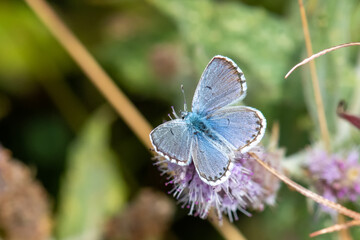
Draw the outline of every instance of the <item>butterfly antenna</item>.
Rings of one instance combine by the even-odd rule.
[[[180,118],[177,114],[173,106],[171,106],[173,115],[176,117],[174,118]]]
[[[172,121],[173,119],[169,113],[168,116]]]
[[[183,85],[181,85],[181,89],[183,94],[184,102],[184,111],[187,112],[187,107],[186,100],[185,96],[184,89]]]

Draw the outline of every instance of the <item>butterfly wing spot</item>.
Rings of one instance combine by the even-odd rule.
[[[262,138],[264,134],[266,126],[266,121],[264,117],[261,112],[253,108],[242,106],[228,106],[218,110],[206,117],[206,122],[217,136],[219,136],[218,138],[233,150],[238,150],[242,153],[249,151],[252,147],[258,144]]]
[[[168,160],[174,163],[181,165],[188,165],[191,161],[191,148],[192,136],[188,126],[184,120],[179,119],[175,119],[164,123],[155,128],[150,134],[150,139],[155,150],[158,154],[164,157]]]
[[[203,73],[195,92],[192,104],[192,110],[197,113],[205,115],[213,112],[232,103],[239,101],[245,97],[247,88],[245,78],[240,68],[229,58],[221,56],[215,56],[208,64]],[[211,94],[207,91],[211,89]]]

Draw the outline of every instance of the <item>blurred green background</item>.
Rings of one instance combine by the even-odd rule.
[[[65,22],[152,125],[156,126],[166,119],[172,105],[181,110],[183,103],[180,85],[184,85],[186,98],[189,104],[203,68],[214,55],[219,54],[232,58],[244,72],[248,83],[248,94],[244,103],[262,111],[268,122],[268,134],[276,121],[280,124],[280,146],[285,148],[288,156],[298,152],[319,139],[314,104],[307,65],[297,70],[286,81],[284,77],[288,70],[306,56],[299,10],[298,1],[272,0],[217,1],[205,0],[194,1],[188,0],[67,0],[49,2]],[[11,150],[14,156],[36,170],[36,175],[49,194],[54,214],[54,236],[59,239],[68,239],[89,233],[92,237],[82,239],[102,239],[104,227],[111,217],[122,212],[134,200],[142,188],[150,187],[164,193],[171,189],[152,163],[150,153],[115,113],[103,97],[23,1],[1,0],[0,5],[0,143]],[[332,224],[330,218],[308,211],[305,198],[283,186],[278,197],[277,206],[260,213],[254,212],[251,218],[243,216],[235,224],[248,239],[306,239],[309,233]],[[359,114],[359,73],[355,70],[359,67],[360,53],[359,48],[353,47],[323,56],[316,63],[330,130],[333,138],[339,136],[339,123],[335,111],[338,100],[345,99]],[[342,43],[360,41],[360,1],[314,0],[305,2],[312,39],[314,52]],[[223,239],[208,222],[187,215],[187,210],[175,205],[176,211],[162,239]],[[337,146],[358,138],[350,134]],[[317,238],[330,239],[337,234]],[[353,229],[353,234],[360,236],[359,230]]]

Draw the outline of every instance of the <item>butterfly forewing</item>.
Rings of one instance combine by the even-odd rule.
[[[213,186],[221,183],[227,180],[230,174],[230,170],[232,169],[233,165],[230,158],[233,158],[232,154],[229,149],[219,147],[219,145],[212,142],[211,139],[201,134],[197,134],[194,138],[192,145],[192,155],[194,164],[199,176],[202,180],[208,184]]]
[[[203,73],[195,92],[192,104],[192,111],[203,115],[210,114],[214,111],[220,108],[228,105],[234,102],[239,101],[245,97],[247,88],[245,78],[243,73],[231,59],[221,56],[215,56],[209,63]]]
[[[265,131],[266,125],[266,120],[261,112],[253,108],[242,106],[231,106],[220,109],[208,117],[208,123],[215,132],[219,134],[223,137],[233,146],[235,150],[238,150],[243,153],[248,151],[254,146],[259,143],[263,136]]]
[[[176,119],[164,123],[160,125],[156,128],[150,133],[150,137],[152,144],[157,152],[163,156],[170,161],[180,165],[188,165],[191,160],[190,153],[191,155],[191,149],[192,135],[193,135],[185,121],[181,119]]]

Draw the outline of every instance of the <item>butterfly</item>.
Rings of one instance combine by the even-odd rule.
[[[237,65],[230,59],[223,56],[217,55],[209,62],[202,75],[195,91],[192,103],[192,112],[186,111],[186,103],[184,111],[178,116],[174,110],[173,113],[176,118],[162,124],[155,128],[150,134],[150,139],[155,151],[169,161],[182,166],[189,165],[192,161],[201,180],[212,186],[222,183],[227,180],[234,166],[235,152],[245,153],[260,142],[264,134],[266,126],[266,120],[260,111],[250,107],[233,105],[246,97],[247,86],[245,78],[243,73]]]

